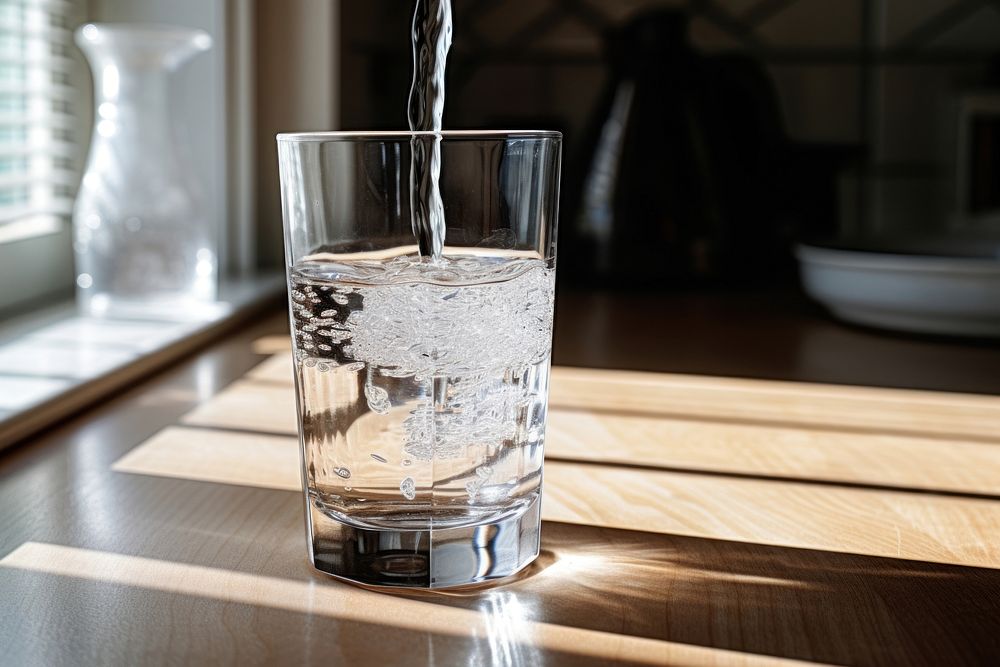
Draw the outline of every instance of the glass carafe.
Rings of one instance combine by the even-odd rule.
[[[197,319],[217,295],[216,233],[202,196],[178,154],[169,96],[169,76],[188,58],[211,47],[211,38],[203,31],[164,25],[88,24],[78,29],[75,36],[93,71],[95,108],[94,127],[86,169],[74,209],[74,240],[78,300],[84,312],[94,316]]]

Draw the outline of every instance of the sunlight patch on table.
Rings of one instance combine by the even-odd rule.
[[[287,335],[269,335],[256,339],[252,344],[252,349],[255,354],[265,355],[270,354],[276,354],[282,352],[287,352],[291,350],[291,338]]]
[[[294,392],[290,386],[239,380],[183,417],[184,424],[292,435],[297,433],[295,401]]]
[[[112,465],[113,471],[246,486],[288,490],[301,490],[297,439],[289,437],[212,431],[174,427],[168,427],[131,450]]]
[[[546,478],[542,509],[543,519],[585,525],[876,556],[985,567],[1000,567],[1000,550],[992,536],[1000,533],[1000,503],[964,498],[850,488],[794,482],[750,479],[551,461],[545,465]],[[301,489],[298,455],[295,438],[223,432],[206,429],[171,427],[142,444],[113,465],[116,471],[291,491]]]
[[[27,542],[0,560],[1,567],[206,598],[422,632],[477,639],[489,647],[492,662],[535,652],[538,648],[612,660],[654,664],[680,663],[696,665],[762,665],[803,664],[788,660],[531,621],[528,610],[519,604],[516,594],[501,589],[482,591],[484,602],[480,610],[470,610],[374,592],[326,580],[291,580],[209,567],[37,542]]]

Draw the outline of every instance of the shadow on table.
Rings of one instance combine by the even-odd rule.
[[[542,622],[756,654],[844,664],[984,664],[1000,658],[1000,570],[700,538],[665,535],[547,522],[543,528],[543,562],[524,576],[500,588],[452,593],[407,594],[440,604],[475,609],[504,623],[514,614]]]

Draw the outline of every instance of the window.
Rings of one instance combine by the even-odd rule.
[[[73,40],[72,29],[84,18],[85,0],[0,0],[0,321],[15,309],[46,304],[49,297],[62,298],[69,295],[72,284],[72,254],[69,222],[83,156],[85,132],[82,128],[89,119],[89,97]]]
[[[80,93],[72,84],[73,61],[70,16],[76,3],[70,0],[5,0],[0,6],[0,242],[43,231],[52,231],[64,225],[70,214],[78,175],[75,168],[79,149],[73,100]]]

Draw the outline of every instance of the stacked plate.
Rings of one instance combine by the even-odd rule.
[[[797,252],[804,289],[810,296],[824,305],[836,316],[849,322],[894,330],[934,334],[987,337],[1000,336],[1000,256],[997,245],[986,243],[952,243],[894,244],[892,253],[879,249],[861,250],[842,247],[798,246]],[[949,254],[932,254],[921,250],[930,247]]]

